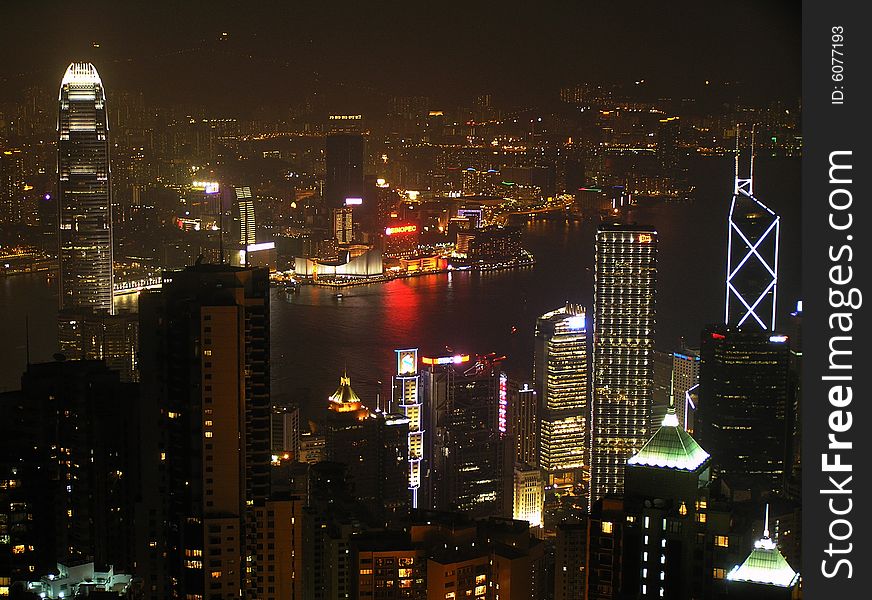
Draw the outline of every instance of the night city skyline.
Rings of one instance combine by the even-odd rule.
[[[82,597],[91,592],[132,599],[457,600],[802,599],[802,321],[799,165],[802,154],[798,7],[785,2],[657,5],[477,3],[471,6],[245,3],[229,1],[126,5],[98,3],[3,7],[0,18],[15,25],[0,42],[0,165],[0,345],[0,575],[0,595],[29,600]]]

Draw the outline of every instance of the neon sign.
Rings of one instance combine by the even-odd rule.
[[[413,233],[417,231],[417,225],[404,225],[406,226],[388,227],[384,230],[386,235],[391,235],[407,233]]]
[[[501,373],[499,383],[499,397],[498,420],[498,428],[501,433],[506,433],[507,429],[507,409],[508,405],[507,392],[507,377],[505,373]]]
[[[458,355],[443,357],[432,358],[426,357],[422,357],[422,363],[428,365],[461,364],[470,361],[470,355],[466,354],[464,355]]]
[[[192,189],[199,191],[202,191],[206,194],[216,194],[220,192],[220,187],[218,182],[200,181],[192,181]]]

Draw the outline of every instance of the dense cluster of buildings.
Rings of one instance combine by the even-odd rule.
[[[224,184],[205,177],[186,186],[172,226],[196,239],[199,252],[180,269],[165,261],[159,289],[141,292],[138,313],[117,312],[113,304],[114,202],[109,170],[108,116],[102,82],[92,64],[73,63],[64,77],[59,98],[57,232],[60,273],[59,353],[53,362],[27,365],[19,391],[0,393],[0,597],[67,598],[93,594],[137,598],[389,599],[479,600],[671,598],[791,598],[800,597],[798,492],[799,346],[774,327],[779,217],[753,195],[753,179],[739,177],[739,145],[730,229],[725,322],[704,329],[698,348],[656,354],[658,231],[608,218],[596,230],[593,307],[567,303],[536,319],[533,372],[520,378],[507,372],[500,354],[424,354],[425,339],[398,350],[387,398],[358,396],[347,373],[306,423],[297,405],[274,402],[270,388],[270,273],[283,250],[306,277],[375,275],[389,258],[418,269],[508,264],[523,255],[520,228],[501,222],[507,207],[538,211],[555,195],[556,175],[542,164],[475,166],[459,175],[467,197],[435,197],[368,180],[360,115],[332,115],[326,138],[324,192],[310,202],[295,192],[293,228],[272,214],[274,228],[293,234],[264,248],[255,216],[264,204],[249,186],[234,187],[228,216]],[[674,182],[680,177],[679,124],[658,117],[658,165]],[[243,144],[237,125],[224,121],[194,121],[206,155]],[[522,190],[493,201],[494,173],[515,176],[498,184]],[[431,111],[425,128],[431,144],[446,134]],[[579,88],[566,101],[586,105],[597,96]],[[239,226],[235,240],[224,240],[225,217]],[[133,222],[145,201],[119,209]],[[790,323],[798,332],[802,314],[799,306]]]

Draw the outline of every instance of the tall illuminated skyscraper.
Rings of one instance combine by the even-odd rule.
[[[726,286],[725,322],[728,326],[758,328],[764,331],[774,331],[776,319],[776,300],[778,269],[778,249],[780,230],[780,217],[753,195],[754,131],[752,127],[749,169],[747,177],[740,177],[739,142],[739,131],[737,127],[737,137],[734,190],[729,216]]]
[[[584,465],[585,441],[587,433],[588,387],[587,339],[586,317],[584,309],[576,305],[568,305],[547,313],[537,319],[535,337],[534,382],[541,401],[539,466],[553,476],[556,472],[580,469]]]
[[[113,250],[108,129],[105,94],[102,81],[95,67],[89,63],[71,63],[64,75],[59,90],[58,142],[59,260],[60,264],[59,295],[61,309],[87,309],[108,313],[113,313]]]
[[[245,249],[248,245],[256,243],[256,230],[254,200],[249,186],[235,187],[239,220],[239,242]]]
[[[394,405],[403,411],[404,416],[409,420],[408,447],[409,475],[409,486],[411,493],[411,508],[418,508],[418,492],[420,487],[422,474],[422,461],[424,454],[424,434],[422,405],[419,390],[418,357],[418,348],[396,350],[397,368],[393,383]]]
[[[646,443],[653,404],[653,357],[655,325],[657,258],[657,232],[652,228],[632,225],[604,224],[598,229],[596,240],[594,301],[594,384],[590,431],[590,504],[605,495],[623,493],[625,462]]]

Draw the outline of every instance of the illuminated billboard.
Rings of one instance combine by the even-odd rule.
[[[191,186],[193,190],[198,191],[202,191],[206,194],[217,194],[220,190],[220,186],[218,182],[210,181],[193,181]]]
[[[470,355],[465,354],[463,355],[457,355],[441,357],[422,357],[421,362],[426,365],[461,364],[470,361]]]
[[[397,375],[414,375],[417,371],[417,349],[408,349],[404,350],[396,350],[397,360]]]
[[[389,236],[399,234],[413,233],[417,231],[417,225],[402,225],[404,226],[387,227],[385,230],[385,234]]]

